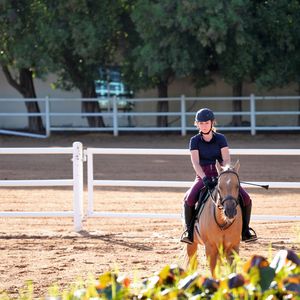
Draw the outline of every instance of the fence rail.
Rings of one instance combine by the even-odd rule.
[[[193,123],[194,112],[193,103],[199,102],[198,106],[203,104],[215,102],[218,105],[230,101],[240,100],[245,103],[243,111],[239,112],[230,111],[215,111],[216,117],[222,117],[245,116],[249,118],[245,126],[236,126],[223,124],[218,127],[220,130],[233,131],[247,131],[254,135],[259,131],[300,131],[300,126],[298,120],[300,117],[299,105],[300,101],[300,96],[258,96],[251,94],[250,96],[238,97],[185,97],[183,94],[181,97],[159,98],[139,98],[121,100],[132,103],[132,106],[140,105],[139,111],[129,110],[120,110],[118,106],[118,101],[122,101],[116,97],[107,99],[111,104],[107,111],[95,112],[81,112],[80,102],[99,102],[105,99],[95,99],[71,98],[62,99],[56,98],[20,99],[1,98],[0,103],[6,103],[6,105],[1,105],[2,109],[10,103],[21,103],[35,101],[39,103],[43,108],[42,113],[36,113],[20,112],[0,112],[0,116],[16,120],[21,117],[34,117],[39,116],[43,118],[45,129],[45,134],[40,134],[24,132],[17,130],[0,129],[0,134],[11,134],[36,137],[48,137],[52,132],[61,131],[111,132],[116,136],[121,132],[157,131],[164,132],[176,131],[184,135],[189,131],[194,130]],[[143,119],[158,116],[164,116],[178,120],[172,126],[158,127],[155,125],[145,125],[141,120],[138,124],[134,125],[132,119],[137,118]],[[148,103],[154,103],[161,101],[167,101],[174,106],[173,111],[165,112],[145,111],[144,106]],[[81,120],[89,117],[101,117],[107,119],[107,125],[104,127],[96,127],[80,126],[76,125]],[[263,116],[274,116],[274,125],[259,125],[258,118]],[[293,104],[283,108],[282,105],[275,110],[273,107],[274,102],[283,103],[283,101],[288,101]],[[295,118],[293,124],[288,123],[283,125],[277,117]],[[75,125],[67,125],[61,124],[67,120],[74,120]],[[67,105],[72,110],[76,105],[76,111],[63,111]],[[122,118],[127,118],[127,125],[119,124]],[[271,102],[271,99],[273,104],[267,106],[267,108],[258,104]],[[58,118],[64,118],[57,124],[53,121]],[[271,106],[273,110],[269,110]]]

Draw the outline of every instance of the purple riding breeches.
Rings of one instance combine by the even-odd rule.
[[[201,189],[205,186],[201,178],[200,178],[197,174],[193,184],[186,193],[184,197],[184,201],[188,204],[187,205],[191,207],[195,205],[198,200],[200,193]],[[209,165],[205,166],[201,166],[204,172],[207,177],[218,177],[218,174],[215,165]],[[243,201],[244,206],[246,206],[250,205],[251,201],[251,199],[248,193],[241,187],[240,188],[240,195]]]

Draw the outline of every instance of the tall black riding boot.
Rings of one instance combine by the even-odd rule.
[[[243,223],[242,230],[242,241],[248,242],[257,240],[257,236],[254,230],[251,228],[249,226],[251,215],[252,203],[250,202],[251,203],[247,206],[241,205],[242,209],[242,218],[243,220],[242,225]]]
[[[186,229],[182,235],[181,238],[181,242],[192,244],[193,242],[193,233],[194,221],[195,207],[193,206],[189,206],[185,201],[184,206],[184,216]]]

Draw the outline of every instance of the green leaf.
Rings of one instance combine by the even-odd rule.
[[[262,291],[264,291],[268,289],[275,276],[275,271],[273,268],[269,267],[264,267],[259,270],[260,274],[260,278],[259,283],[261,287]]]

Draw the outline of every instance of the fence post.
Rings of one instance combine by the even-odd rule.
[[[77,233],[81,230],[82,230],[83,208],[83,147],[81,143],[79,142],[74,142],[73,145],[73,160],[72,158],[73,164],[73,202],[74,218],[73,216],[74,224],[74,229]]]
[[[88,193],[88,205],[87,214],[88,216],[92,215],[94,209],[93,206],[93,200],[94,202],[93,195],[94,191],[93,190],[94,185],[93,184],[94,177],[93,164],[93,153],[89,152],[88,148],[87,151],[87,167]]]
[[[181,95],[181,134],[182,136],[186,136],[186,108],[185,95]]]
[[[112,100],[113,100],[113,134],[114,136],[118,136],[118,113],[117,100],[115,95]]]
[[[251,135],[255,135],[256,133],[256,113],[255,100],[255,96],[256,95],[252,94],[250,96],[250,113],[251,113],[250,117],[251,131]]]
[[[45,123],[46,137],[49,137],[51,133],[50,126],[50,109],[49,96],[46,96],[45,103]]]

